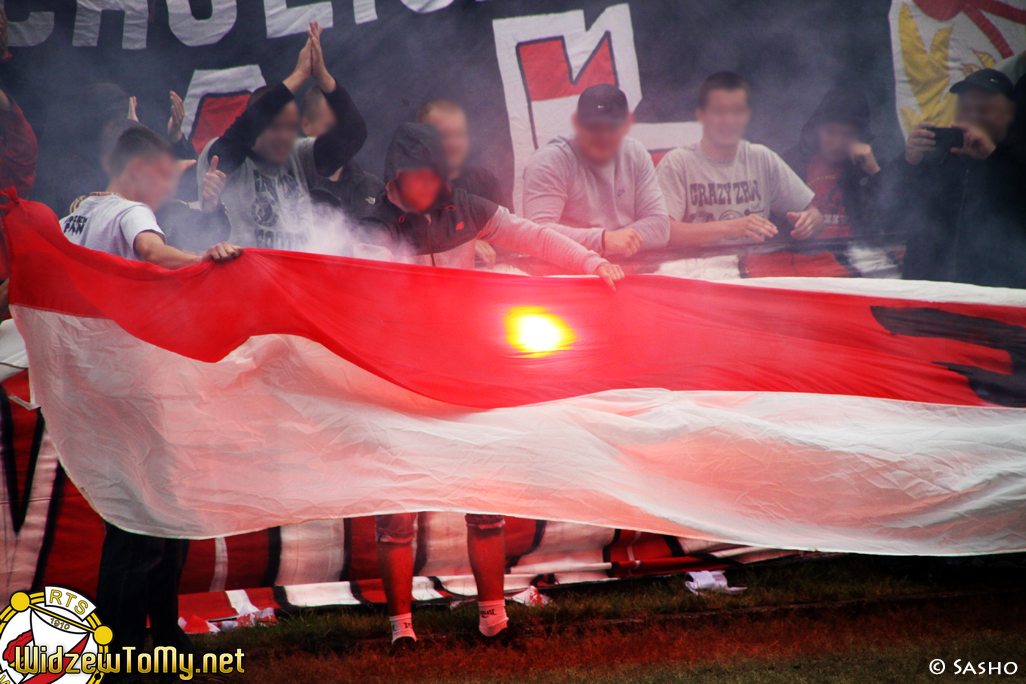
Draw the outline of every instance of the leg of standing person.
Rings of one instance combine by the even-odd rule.
[[[507,629],[508,620],[505,609],[504,588],[505,562],[504,517],[499,515],[466,514],[468,553],[477,588],[479,613],[479,629],[482,635],[489,638],[495,637]]]
[[[376,515],[376,534],[379,562],[391,626],[393,648],[397,651],[412,649],[417,639],[412,623],[412,585],[414,565],[412,543],[415,533],[416,513]]]
[[[148,608],[151,594],[150,575],[163,561],[165,539],[130,533],[106,522],[106,533],[102,548],[96,597],[99,613],[105,623],[113,632],[113,640],[110,645],[112,655],[121,655],[121,671],[125,673],[127,656],[122,650],[127,647],[133,648],[132,657],[134,661],[145,646]],[[132,672],[138,671],[133,661]]]
[[[162,557],[160,561],[150,574],[149,579],[148,612],[154,646],[171,646],[181,653],[192,653],[194,649],[191,641],[179,625],[178,597],[181,574],[184,567],[189,545],[189,540],[165,539]]]

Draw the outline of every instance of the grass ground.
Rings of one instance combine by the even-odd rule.
[[[874,682],[961,681],[952,673],[956,662],[1016,662],[1019,678],[1026,678],[1026,594],[1021,585],[1021,568],[927,563],[885,563],[873,558],[849,556],[727,572],[732,585],[749,587],[741,595],[692,595],[679,577],[574,587],[552,592],[553,602],[537,608],[510,605],[510,617],[525,630],[521,648],[510,650],[482,646],[476,642],[476,615],[473,605],[423,608],[414,614],[421,645],[419,652],[398,660],[387,656],[387,620],[382,609],[363,608],[309,612],[285,617],[274,627],[240,630],[199,640],[199,649],[224,652],[241,648],[246,654],[246,673],[233,676],[239,682],[422,682],[428,684],[494,682],[566,683],[773,682]],[[934,658],[945,659],[947,674],[937,677],[927,667]]]

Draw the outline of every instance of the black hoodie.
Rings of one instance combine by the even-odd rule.
[[[474,264],[474,243],[479,238],[513,251],[533,255],[562,267],[571,273],[591,274],[606,260],[553,230],[512,215],[508,210],[447,183],[432,207],[424,212],[412,211],[403,206],[395,182],[400,171],[430,169],[442,179],[448,179],[448,169],[438,133],[434,127],[424,124],[403,123],[395,132],[386,155],[384,180],[386,185],[369,214],[363,221],[367,241],[386,247],[398,258],[411,257],[414,262],[429,265],[472,269]]]
[[[898,179],[888,215],[909,233],[903,267],[904,279],[947,281],[999,287],[1026,288],[1026,146],[1010,137],[1000,143],[988,158],[976,161],[964,155],[950,154],[938,165],[925,162],[912,166],[902,156],[890,166]]]
[[[869,129],[870,115],[868,104],[862,95],[838,89],[828,92],[801,131],[799,143],[781,156],[803,181],[808,182],[808,165],[818,151],[818,126],[827,122],[848,122],[859,128],[861,141],[868,142],[871,138]],[[872,177],[849,160],[845,161],[838,183],[845,212],[851,222],[851,235],[856,236],[866,236],[881,232],[881,225],[876,207],[880,173]]]
[[[424,124],[403,123],[396,130],[386,154],[384,177],[385,186],[365,223],[387,233],[390,242],[400,243],[417,255],[435,254],[456,249],[468,242],[472,243],[498,209],[498,205],[447,184],[432,207],[422,214],[399,207],[394,182],[402,170],[430,169],[442,179],[448,179],[448,169],[438,133],[434,127]]]

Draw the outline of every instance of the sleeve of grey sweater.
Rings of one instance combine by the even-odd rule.
[[[670,234],[668,211],[650,154],[641,144],[630,141],[632,145],[632,153],[634,157],[635,183],[635,222],[623,227],[634,229],[642,239],[642,250],[657,249],[667,246]]]
[[[524,182],[524,214],[528,219],[547,226],[595,252],[603,253],[603,227],[584,228],[572,227],[559,224],[576,171],[575,160],[560,147],[550,146],[538,150],[525,170]],[[628,138],[622,143],[629,146],[633,173],[635,200],[635,221],[619,229],[631,228],[637,231],[642,240],[642,249],[656,249],[665,247],[669,239],[669,221],[665,203],[650,155],[640,143]]]
[[[591,275],[601,265],[608,262],[596,253],[556,231],[556,226],[543,226],[529,220],[515,216],[504,207],[500,207],[479,233],[478,238],[509,250],[537,257],[577,274]]]
[[[574,177],[574,164],[561,148],[554,146],[547,146],[538,150],[527,165],[524,172],[523,213],[528,220],[544,225],[595,252],[599,253],[603,251],[603,228],[578,228],[559,225]]]

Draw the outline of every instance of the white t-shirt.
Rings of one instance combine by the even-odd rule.
[[[134,241],[139,234],[148,231],[155,232],[163,238],[164,234],[158,225],[153,211],[145,204],[129,201],[114,193],[95,193],[82,199],[73,208],[73,213],[60,221],[64,234],[72,243],[132,260],[139,260],[134,250]]]
[[[671,219],[687,223],[699,223],[730,220],[753,214],[769,219],[771,212],[778,214],[804,211],[814,199],[814,193],[777,154],[762,145],[741,141],[735,157],[728,161],[711,160],[697,143],[678,148],[666,154],[656,170]]]

